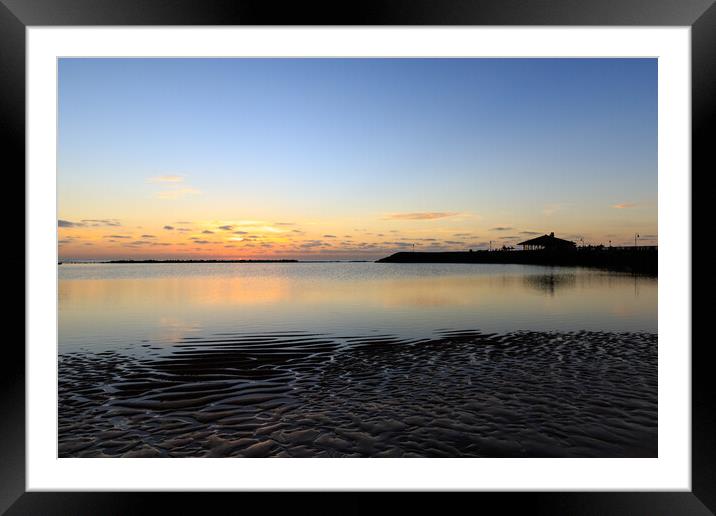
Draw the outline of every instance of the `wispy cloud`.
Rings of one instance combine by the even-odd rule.
[[[395,213],[387,215],[384,219],[401,220],[431,220],[445,218],[455,216],[459,214],[456,212],[415,212],[411,213]]]
[[[157,198],[164,200],[175,200],[184,198],[188,196],[197,195],[201,193],[198,189],[188,186],[184,187],[178,187],[167,190],[164,190],[157,193]]]
[[[98,227],[111,226],[115,227],[121,225],[120,221],[116,219],[83,219],[78,222],[74,222],[66,220],[58,219],[58,226],[66,228],[79,227]]]
[[[382,242],[383,245],[391,247],[396,247],[405,248],[412,247],[413,244],[408,242],[404,242],[394,241],[395,242],[385,241],[387,242]]]
[[[315,239],[311,239],[313,240],[308,240],[298,246],[301,248],[307,249],[319,247],[326,245],[323,241]]]
[[[152,184],[163,185],[165,189],[164,189],[155,193],[156,198],[164,200],[175,200],[184,198],[190,196],[200,194],[200,190],[185,183],[185,176],[181,175],[159,175],[147,179],[147,182]]]
[[[613,205],[612,204],[612,208],[619,209],[624,209],[633,208],[637,206],[637,204],[636,203],[624,202],[626,203],[621,203]]]
[[[505,227],[499,226],[501,227],[495,227],[490,229],[490,231],[509,231],[515,229],[511,227]]]
[[[543,214],[548,216],[552,215],[557,212],[562,210],[563,206],[559,204],[551,204],[545,206],[542,211]]]
[[[147,180],[150,183],[180,183],[184,181],[184,176],[180,175],[163,175],[159,176],[152,177]]]
[[[169,225],[166,225],[162,228],[165,230],[174,230],[175,228],[173,226]]]
[[[115,219],[84,219],[81,221],[84,225],[96,227],[107,226],[121,226],[120,220]]]

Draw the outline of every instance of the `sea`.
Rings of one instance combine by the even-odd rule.
[[[658,385],[657,278],[592,269],[494,264],[330,263],[194,263],[66,264],[58,265],[58,457],[656,457],[658,452]]]

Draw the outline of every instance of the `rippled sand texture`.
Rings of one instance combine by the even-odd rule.
[[[147,344],[143,355],[115,352],[61,355],[59,359],[59,456],[68,457],[516,457],[657,457],[657,338],[656,334],[583,332],[571,333],[522,332],[491,336],[475,332],[449,332],[431,340],[407,341],[386,336],[342,337],[295,333],[253,335],[222,334],[203,339],[183,339],[168,350]]]

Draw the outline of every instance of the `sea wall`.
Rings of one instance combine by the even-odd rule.
[[[548,265],[561,266],[578,266],[604,268],[612,270],[652,275],[656,276],[658,271],[658,251],[656,247],[612,248],[604,247],[586,247],[569,250],[550,251],[546,250],[523,251],[515,250],[502,250],[488,251],[484,250],[461,252],[399,252],[376,261],[380,263],[482,263]]]

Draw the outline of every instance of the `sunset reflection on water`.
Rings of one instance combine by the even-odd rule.
[[[145,339],[172,342],[197,332],[243,331],[250,332],[281,331],[304,331],[350,333],[382,332],[406,336],[421,336],[439,329],[479,329],[484,331],[555,330],[657,331],[657,279],[585,269],[512,265],[470,265],[339,263],[293,264],[66,264],[59,267],[59,322],[60,350],[78,345],[105,347]]]

